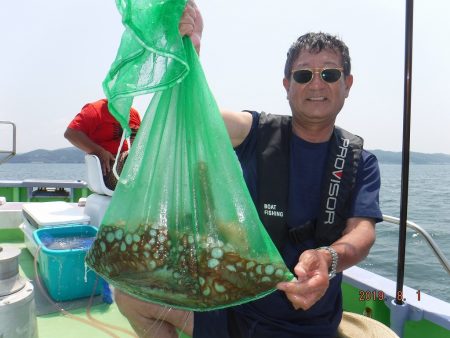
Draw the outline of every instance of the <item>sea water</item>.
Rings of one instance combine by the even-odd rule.
[[[437,243],[447,258],[450,259],[450,165],[410,165],[410,174],[408,208],[408,219],[425,229]],[[413,231],[407,230],[407,239],[405,274],[405,285],[444,300],[450,302],[450,275],[444,270],[423,238]],[[398,240],[399,226],[383,222],[377,225],[377,239],[369,255],[359,266],[395,281],[397,272]],[[55,179],[86,180],[85,164],[7,164],[0,165],[0,180],[47,179]],[[382,183],[380,202],[383,214],[398,217],[400,216],[401,165],[394,165],[380,164]]]
[[[425,229],[437,244],[448,260],[450,260],[450,165],[411,165],[409,177],[408,219]],[[424,238],[414,231],[408,229],[406,240],[406,258],[404,283],[408,286],[450,302],[450,276],[441,265]],[[377,225],[377,239],[366,260],[359,265],[368,270],[379,274],[395,281],[397,273],[398,246],[399,226],[383,222]],[[399,218],[400,214],[401,165],[380,165],[382,184],[380,195],[380,203],[383,214]]]
[[[86,168],[84,163],[73,164],[59,163],[6,163],[1,165],[0,166],[0,180],[14,180],[37,179],[72,180],[82,180],[86,181],[87,177]]]

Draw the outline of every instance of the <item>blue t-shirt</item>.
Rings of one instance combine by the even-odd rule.
[[[220,327],[226,324],[231,312],[235,326],[239,327],[240,336],[247,338],[265,338],[334,337],[342,316],[342,301],[341,288],[342,272],[332,279],[325,295],[307,311],[294,309],[282,291],[276,291],[261,299],[225,310],[195,314],[194,338],[213,337],[236,338],[226,334],[226,328]],[[328,156],[329,142],[319,143],[309,143],[292,134],[291,140],[289,190],[288,227],[296,227],[317,218],[320,208],[321,184]],[[382,216],[379,206],[380,175],[376,157],[367,151],[363,151],[358,171],[352,204],[347,217],[366,217],[381,221]],[[257,160],[256,147],[259,118],[260,114],[252,111],[253,123],[249,134],[242,144],[235,149],[242,168],[244,177],[253,200],[257,202]],[[292,272],[302,251],[318,247],[313,239],[297,244],[288,241],[281,255]]]

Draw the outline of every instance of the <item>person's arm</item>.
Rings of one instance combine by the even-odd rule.
[[[222,118],[223,118],[232,144],[234,148],[238,146],[243,142],[250,131],[252,123],[252,115],[247,112],[234,112],[226,110],[221,111]]]
[[[369,253],[370,248],[373,246],[376,237],[375,226],[375,222],[373,219],[365,218],[356,217],[348,219],[347,224],[342,237],[332,244],[332,246],[338,254],[339,257],[337,269],[338,273],[350,267],[355,265],[365,259]],[[331,257],[329,251],[319,251],[327,257],[328,266],[331,266]]]
[[[102,170],[103,175],[106,175],[111,169],[111,161],[114,161],[115,157],[110,152],[106,150],[102,147],[91,140],[86,134],[81,131],[76,130],[71,128],[67,128],[63,136],[69,141],[76,147],[82,150],[88,154],[96,155],[99,159],[101,164]]]
[[[291,302],[294,308],[307,310],[317,302],[325,293],[329,285],[328,272],[331,265],[331,255],[327,250],[322,249],[318,250],[307,250],[302,253],[297,264],[293,270],[298,279],[291,282],[278,283],[277,287],[279,290],[284,291],[287,297]],[[375,220],[367,218],[354,217],[347,220],[347,224],[342,237],[333,243],[331,246],[338,254],[338,260],[337,273],[362,261],[368,254],[375,240]]]

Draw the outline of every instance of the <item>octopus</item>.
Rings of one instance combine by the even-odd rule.
[[[242,303],[247,300],[260,297],[273,291],[276,283],[291,279],[291,275],[283,263],[275,263],[263,258],[243,258],[230,243],[226,243],[211,236],[197,236],[190,234],[170,236],[167,228],[147,224],[140,226],[132,232],[126,232],[121,226],[101,225],[98,235],[86,257],[86,263],[100,275],[117,287],[142,299],[174,307],[204,311]]]

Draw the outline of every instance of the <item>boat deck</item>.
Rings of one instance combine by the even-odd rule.
[[[136,337],[126,318],[122,316],[116,305],[103,303],[100,296],[93,298],[93,304],[90,309],[91,317],[88,316],[89,302],[89,297],[77,301],[58,303],[58,305],[68,311],[71,316],[64,315],[48,301],[36,283],[34,264],[34,258],[27,249],[24,242],[24,235],[21,229],[17,227],[11,228],[0,223],[0,246],[10,245],[20,249],[19,264],[20,274],[30,280],[34,284],[38,334],[40,338],[72,338],[87,337],[91,338],[112,337]],[[389,310],[386,305],[392,301],[395,290],[394,285],[384,288],[383,300],[356,301],[361,295],[361,290],[369,290],[371,284],[364,280],[364,276],[373,281],[373,274],[356,267],[350,269],[344,279],[343,289],[344,293],[344,310],[360,314],[369,312],[373,318],[389,326]],[[435,299],[429,305],[425,306],[425,301],[429,302],[428,298],[434,298],[424,294],[421,302],[413,303],[414,313],[420,314],[419,318],[412,318],[406,322],[403,338],[420,338],[426,336],[426,332],[433,332],[429,336],[435,338],[450,338],[450,317],[445,317],[434,318],[433,310],[428,310],[429,306],[446,310],[450,305]],[[102,330],[95,326],[98,322],[108,325],[114,325],[114,329],[106,327]],[[377,280],[376,285],[388,285],[385,281]],[[405,287],[413,296],[415,291]],[[180,338],[190,338],[185,335],[180,335]]]

